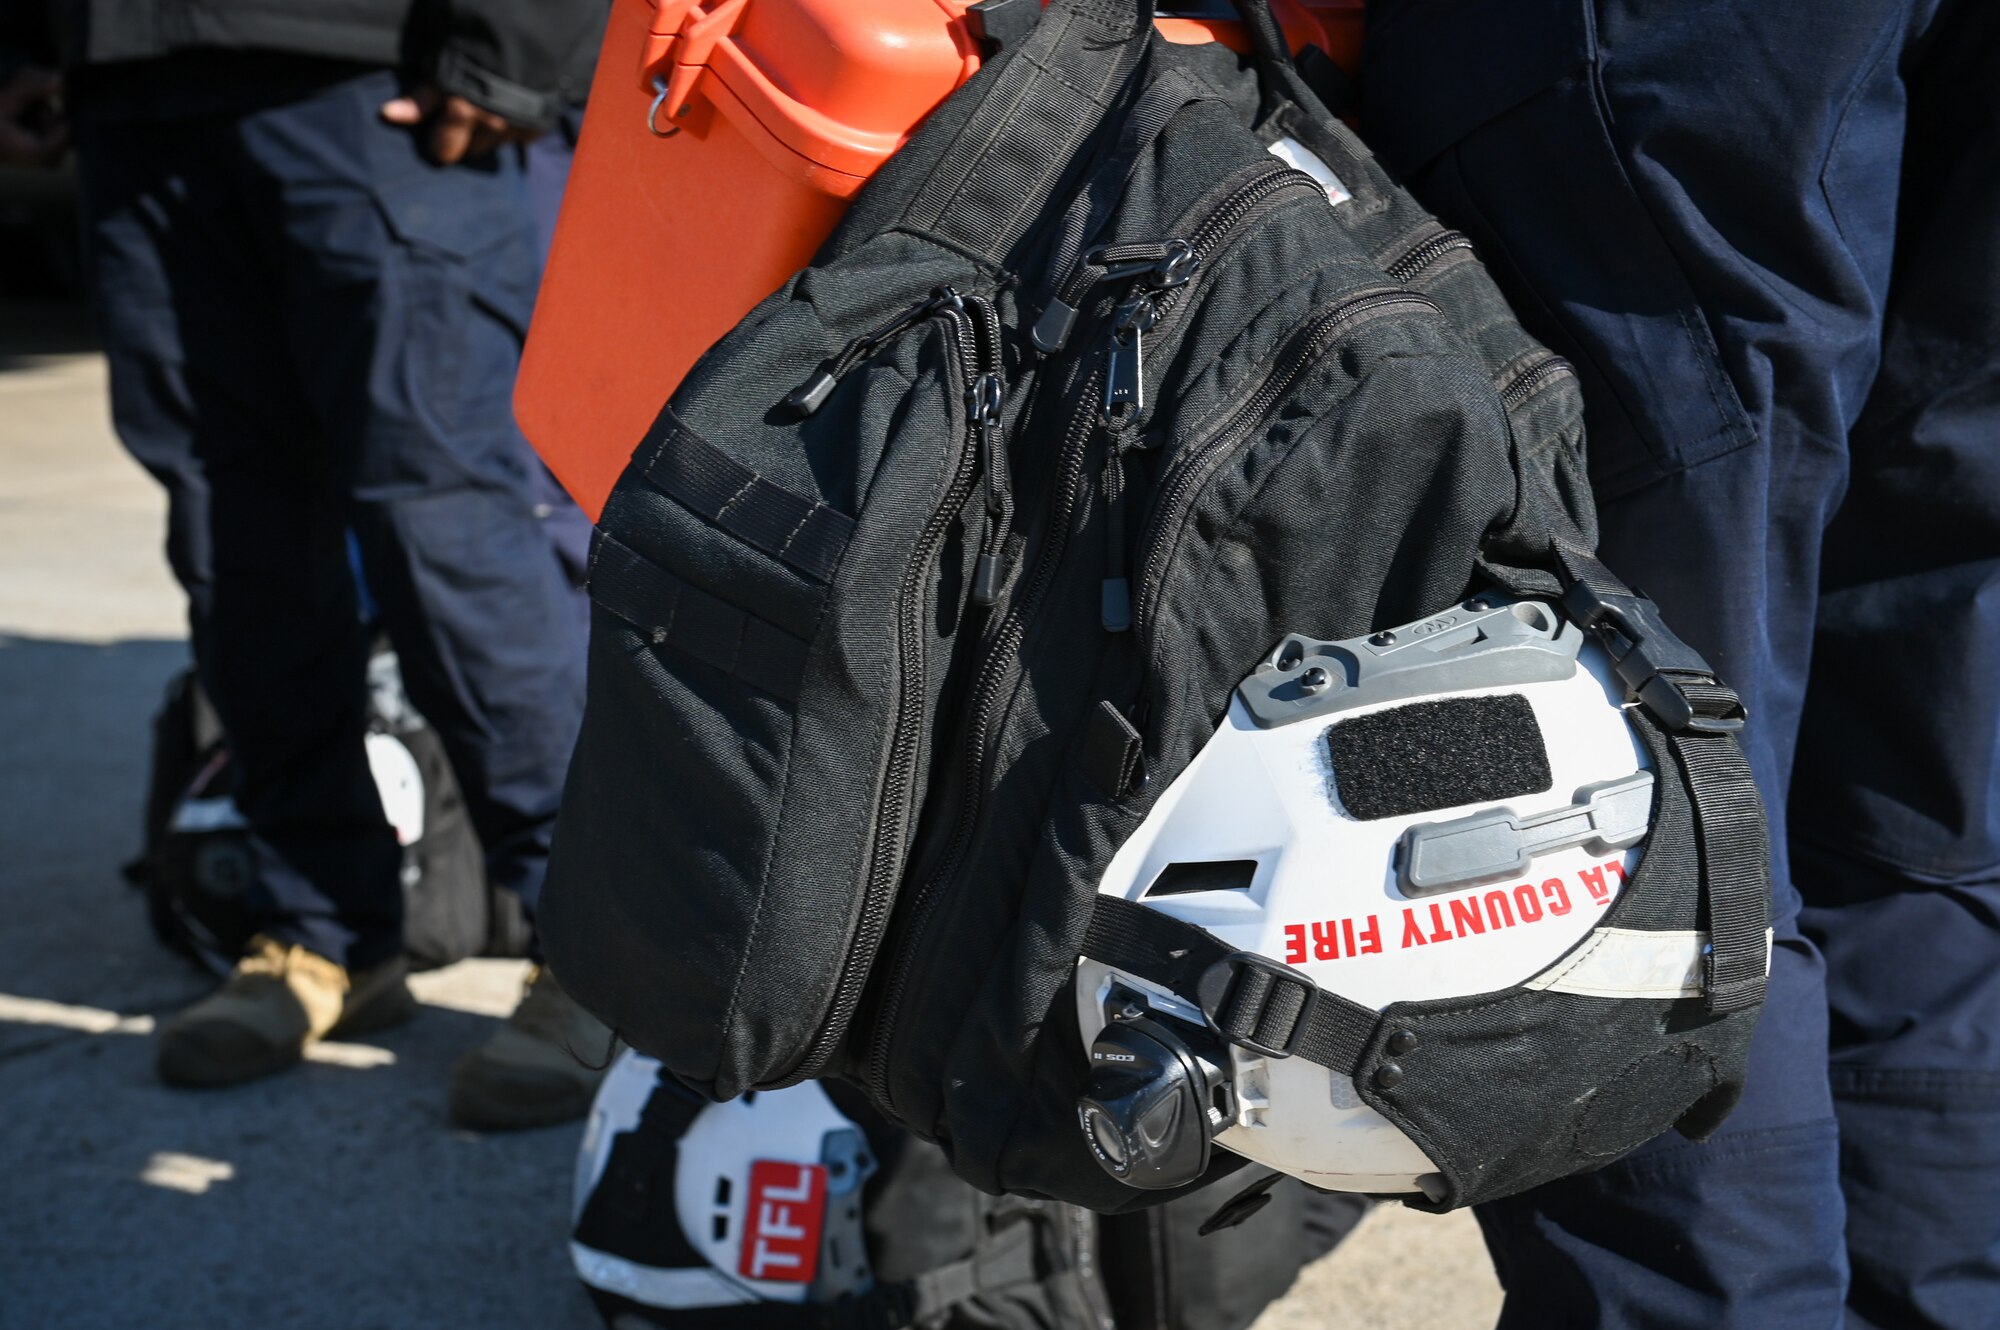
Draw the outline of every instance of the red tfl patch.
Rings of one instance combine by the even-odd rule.
[[[759,1159],[751,1165],[745,1235],[740,1249],[739,1274],[752,1279],[807,1284],[814,1278],[821,1243],[826,1195],[826,1172],[822,1166]]]

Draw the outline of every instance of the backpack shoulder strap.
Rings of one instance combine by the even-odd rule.
[[[984,88],[979,105],[944,148],[900,216],[902,224],[936,235],[998,264],[1033,227],[1076,165],[1080,150],[1125,98],[1146,51],[1152,22],[1152,0],[1053,0],[1031,34],[996,60],[971,87]]]

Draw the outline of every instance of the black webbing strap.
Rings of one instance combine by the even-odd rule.
[[[703,1108],[706,1101],[669,1081],[663,1070],[639,1117],[638,1124],[620,1149],[612,1150],[605,1174],[595,1190],[610,1209],[633,1224],[643,1224],[657,1203],[672,1207],[673,1164],[680,1139]],[[663,1186],[668,1194],[661,1198],[654,1193]]]
[[[1755,1006],[1763,1001],[1767,970],[1770,899],[1768,851],[1764,811],[1737,735],[1747,718],[1739,697],[1717,678],[1704,659],[1667,628],[1654,605],[1624,585],[1590,553],[1557,540],[1552,547],[1565,586],[1564,611],[1610,652],[1619,680],[1659,726],[1691,793],[1708,942],[1702,995],[1709,1011],[1723,1013]]]
[[[1108,896],[1097,897],[1082,951],[1085,956],[1163,987],[1200,1006],[1221,1033],[1234,1044],[1271,1057],[1299,1056],[1351,1079],[1359,1067],[1378,1022],[1376,1011],[1319,987],[1306,976],[1264,956],[1234,950],[1207,931],[1135,902]]]
[[[986,1237],[969,1257],[921,1273],[901,1284],[908,1307],[909,1325],[924,1321],[983,1294],[1034,1281],[1038,1277],[1034,1225],[1024,1219],[1007,1225]]]
[[[903,217],[908,225],[946,237],[973,253],[998,263],[1036,222],[1078,152],[1121,96],[1140,59],[1152,17],[1151,0],[1052,0],[1040,20],[1008,57],[980,106],[941,158]]]
[[[687,582],[655,564],[599,529],[594,536],[588,578],[591,600],[638,629],[654,645],[674,648],[783,701],[796,700],[809,649],[808,642]]]
[[[1719,1013],[1742,1009],[1763,1002],[1768,965],[1769,887],[1768,847],[1764,813],[1743,748],[1733,735],[1668,730],[1666,741],[1685,774],[1691,794],[1711,946],[1705,961],[1704,996],[1707,1009]],[[1699,716],[1725,714],[1742,706],[1733,692],[1720,684],[1682,683]]]
[[[651,483],[709,521],[821,583],[830,581],[854,527],[853,519],[823,504],[774,484],[689,429],[669,408],[664,417],[666,429],[645,465],[644,474]]]

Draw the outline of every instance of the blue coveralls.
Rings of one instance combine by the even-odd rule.
[[[1502,1326],[1962,1329],[2000,1325],[2000,7],[1987,0],[1408,0],[1374,1],[1366,57],[1364,130],[1383,157],[1446,222],[1468,232],[1530,327],[1580,368],[1607,564],[1648,591],[1749,703],[1749,754],[1773,817],[1778,930],[1770,994],[1742,1107],[1705,1146],[1667,1136],[1614,1167],[1483,1208],[1480,1218],[1508,1296]]]
[[[88,68],[73,79],[87,259],[110,365],[114,420],[123,443],[169,490],[169,560],[188,594],[195,655],[239,760],[238,802],[252,826],[259,870],[254,902],[267,930],[355,967],[376,964],[401,948],[400,851],[380,807],[364,752],[364,666],[370,647],[345,549],[352,529],[375,607],[398,653],[409,696],[442,736],[485,848],[490,879],[534,905],[584,694],[580,596],[544,526],[550,498],[510,409],[512,383],[540,269],[520,154],[506,150],[448,169],[428,162],[414,133],[383,123],[378,108],[400,90],[391,72],[285,55],[206,51],[136,66]]]

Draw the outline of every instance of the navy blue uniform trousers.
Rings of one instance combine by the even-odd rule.
[[[1580,369],[1607,564],[1646,589],[1749,702],[1749,754],[1772,815],[1778,945],[1746,1097],[1722,1131],[1703,1146],[1666,1136],[1612,1167],[1483,1208],[1479,1217],[1508,1295],[1503,1327],[1945,1328],[2000,1327],[2000,39],[1992,0],[1374,0],[1367,55],[1364,129],[1387,161],[1443,219],[1469,233],[1529,326]]]
[[[170,494],[168,557],[188,595],[195,656],[239,758],[238,801],[252,827],[259,868],[255,902],[267,930],[356,967],[380,962],[401,947],[400,850],[380,808],[364,753],[364,667],[370,646],[346,549],[353,531],[371,600],[398,653],[410,697],[442,736],[498,885],[518,891],[532,912],[583,698],[582,607],[546,527],[552,496],[511,415],[511,388],[540,268],[520,154],[508,151],[447,169],[427,161],[414,134],[381,122],[378,108],[399,90],[391,73],[247,54],[121,80],[116,69],[78,83],[78,144],[89,271],[110,363],[114,421],[123,442]]]

